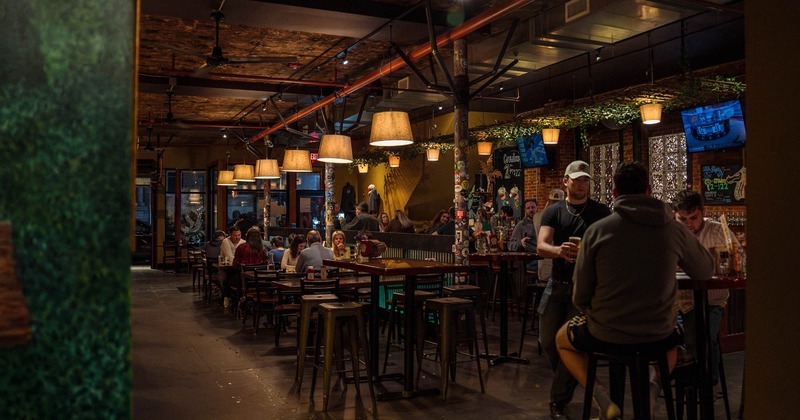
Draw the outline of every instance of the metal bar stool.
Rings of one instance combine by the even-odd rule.
[[[478,345],[475,321],[475,305],[470,299],[451,297],[447,298],[429,299],[425,301],[425,313],[434,312],[438,314],[440,325],[438,332],[438,350],[442,388],[441,394],[442,400],[446,399],[449,381],[455,379],[455,367],[458,353],[457,348],[458,322],[461,314],[465,315],[467,330],[467,338],[470,342],[470,348],[474,350],[476,354],[470,354],[470,358],[475,360],[482,394],[485,392],[480,365],[480,357],[477,353]],[[421,329],[417,335],[418,358],[417,383],[419,379],[423,356],[424,334]],[[422,317],[419,323],[422,330],[427,317]]]
[[[455,297],[468,299],[472,301],[479,317],[481,325],[481,335],[484,346],[484,354],[489,354],[488,345],[488,338],[486,324],[486,315],[481,288],[478,286],[460,284],[462,285],[457,285],[445,286],[443,289],[444,294],[449,297]]]
[[[321,304],[326,303],[333,303],[338,301],[338,297],[334,294],[309,294],[301,296],[301,300],[300,325],[298,335],[299,342],[298,347],[296,381],[297,382],[296,393],[299,394],[303,378],[308,341],[308,337],[310,330],[311,323],[314,311],[318,309]]]
[[[324,323],[324,328],[318,328],[314,354],[315,355],[310,398],[313,402],[313,395],[316,383],[317,371],[320,364],[320,346],[324,335],[323,411],[327,411],[331,376],[334,362],[333,357],[334,342],[342,337],[343,326],[347,325],[351,346],[350,350],[353,375],[355,381],[357,394],[360,398],[360,362],[358,358],[359,350],[363,349],[366,368],[368,386],[373,408],[373,415],[377,415],[377,406],[369,360],[369,347],[367,341],[366,329],[364,321],[364,305],[357,302],[337,302],[335,303],[321,303],[318,310],[319,315]]]
[[[535,332],[538,337],[538,327],[536,327],[536,321],[539,319],[537,310],[538,304],[541,299],[542,294],[546,287],[546,283],[535,283],[527,285],[526,294],[524,310],[522,317],[522,326],[518,356],[521,357],[525,336]],[[527,325],[529,314],[532,314],[533,318],[531,322],[531,330],[527,331]],[[539,354],[541,354],[541,346],[539,346]]]

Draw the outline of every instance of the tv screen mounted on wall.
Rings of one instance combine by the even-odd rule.
[[[548,158],[543,141],[542,135],[538,133],[534,135],[521,137],[516,139],[517,144],[520,155],[521,164],[523,168],[531,168],[548,166]]]
[[[746,134],[741,104],[739,99],[685,110],[681,113],[687,145],[687,150],[690,153],[739,147],[745,146]]]

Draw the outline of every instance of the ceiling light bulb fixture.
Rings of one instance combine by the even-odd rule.
[[[439,149],[431,148],[427,149],[426,150],[426,155],[427,161],[432,161],[430,162],[438,161],[440,153]]]
[[[542,132],[543,143],[547,145],[553,145],[558,144],[558,142],[560,131],[558,128],[544,128]]]
[[[390,155],[388,159],[389,163],[389,167],[394,168],[396,168],[400,166],[400,157],[396,155],[392,155],[391,157]]]
[[[438,110],[442,110],[443,108],[442,104],[441,106],[440,104],[438,107]]]
[[[350,163],[353,161],[351,140],[350,136],[334,134],[326,134],[322,136],[320,144],[318,161],[329,163]]]
[[[347,57],[347,52],[345,51],[342,56],[342,63],[343,65],[347,65],[349,62],[348,58]]]
[[[369,164],[367,163],[359,163],[358,166],[358,172],[363,174],[364,173],[368,173],[369,168]]]
[[[499,85],[499,90],[502,91],[504,90],[503,82],[502,81]]]

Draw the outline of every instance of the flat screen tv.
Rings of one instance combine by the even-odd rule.
[[[741,104],[739,99],[681,111],[688,152],[692,153],[713,150],[741,147],[745,145],[746,134]]]
[[[520,156],[521,163],[523,168],[531,168],[548,166],[548,158],[543,141],[542,135],[540,133],[530,136],[519,137],[516,140]]]

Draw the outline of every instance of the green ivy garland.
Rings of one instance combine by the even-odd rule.
[[[470,129],[466,147],[471,148],[478,142],[491,141],[495,148],[508,144],[513,144],[516,138],[538,133],[545,128],[578,129],[578,135],[583,147],[589,148],[587,129],[604,121],[611,121],[621,125],[630,124],[640,118],[640,106],[655,100],[639,99],[616,100],[599,103],[575,105],[551,110],[551,115],[526,117],[516,121],[507,121],[488,126],[481,126]],[[732,77],[716,76],[712,78],[687,77],[680,81],[678,94],[666,101],[661,101],[664,111],[683,109],[697,106],[704,101],[703,92],[711,92],[739,96],[746,90],[745,84]],[[447,151],[454,148],[452,134],[420,140],[412,145],[384,150],[365,150],[358,155],[350,166],[351,170],[361,163],[372,165],[383,164],[388,166],[388,155],[398,155],[403,159],[411,159],[431,148]]]

